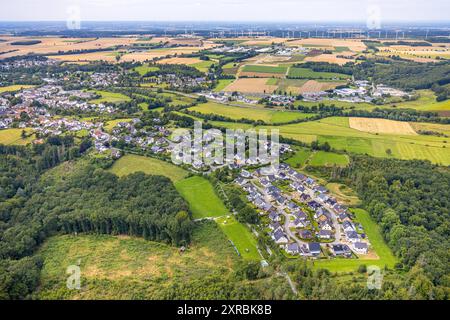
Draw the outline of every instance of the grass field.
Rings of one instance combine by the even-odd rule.
[[[343,154],[339,154],[331,152],[319,151],[318,151],[313,154],[309,160],[309,164],[313,166],[334,166],[332,165],[341,166],[345,166],[349,164],[349,158],[347,155]]]
[[[441,102],[437,102],[434,93],[430,90],[419,90],[415,93],[418,93],[420,97],[416,100],[412,101],[407,101],[394,104],[399,108],[409,108],[421,111],[450,111],[450,99]]]
[[[233,79],[221,79],[217,81],[219,82],[218,83],[216,87],[215,87],[213,91],[215,92],[219,92],[226,88],[229,85],[235,80]]]
[[[190,64],[190,66],[195,68],[204,73],[208,72],[208,71],[211,66],[211,65],[215,63],[213,60],[209,60],[207,61],[202,61],[194,64]]]
[[[281,111],[261,108],[260,109],[244,107],[231,106],[212,102],[198,105],[189,109],[189,110],[199,112],[205,114],[215,114],[238,120],[243,118],[253,120],[261,120],[268,123],[279,123],[288,122],[313,116],[313,114],[305,114],[298,112]]]
[[[424,159],[440,165],[450,165],[450,151],[448,143],[448,138],[442,137],[419,135],[408,135],[376,134],[359,131],[349,127],[349,120],[345,117],[331,117],[315,121],[292,124],[280,125],[275,127],[271,126],[256,127],[256,129],[263,128],[269,130],[275,128],[279,129],[282,136],[307,143],[318,140],[321,144],[327,142],[335,149],[361,154],[368,154],[375,157],[394,158],[409,160],[414,159]],[[233,129],[240,128],[244,129],[251,126],[240,123],[221,122],[211,121],[212,124],[222,127]],[[439,132],[448,132],[450,125],[439,125]]]
[[[37,299],[168,299],[167,289],[178,283],[190,284],[200,281],[206,277],[214,275],[227,276],[232,272],[239,260],[231,245],[216,224],[212,222],[206,222],[201,224],[197,224],[194,230],[192,242],[184,253],[180,254],[178,248],[167,245],[138,238],[123,236],[96,235],[60,236],[52,237],[43,245],[39,251],[44,261]],[[67,277],[66,270],[69,265],[79,265],[81,272],[81,290],[67,290],[66,285]]]
[[[133,119],[129,118],[122,118],[118,119],[112,120],[106,122],[104,128],[105,130],[109,132],[116,127],[118,123],[123,122],[129,122]]]
[[[350,209],[355,213],[357,221],[362,224],[371,244],[379,259],[347,259],[343,258],[328,260],[319,260],[313,263],[315,268],[325,268],[333,272],[343,272],[356,271],[359,266],[363,264],[368,265],[366,266],[373,265],[383,268],[386,266],[393,268],[397,260],[390,249],[385,242],[380,232],[379,226],[373,221],[365,210],[361,209]]]
[[[28,136],[23,140],[21,136],[22,135],[22,131],[25,130],[27,134],[28,135],[31,131],[33,129],[28,128],[24,129],[12,128],[14,129],[6,129],[0,130],[0,144],[9,145],[24,145],[28,144],[32,142],[34,138],[34,135]]]
[[[266,73],[285,74],[287,71],[287,67],[281,66],[276,67],[274,66],[254,65],[245,65],[242,69],[243,72],[258,73]]]
[[[216,220],[219,226],[230,240],[233,242],[243,259],[248,260],[261,260],[261,256],[259,254],[257,250],[257,244],[256,240],[252,234],[245,226],[239,223],[234,217],[231,216],[227,217],[223,217]]]
[[[302,148],[300,148],[293,156],[285,161],[285,162],[291,166],[296,168],[300,168],[304,166],[310,157],[312,153],[312,151],[308,149]]]
[[[94,92],[102,96],[100,97],[102,98],[91,100],[90,102],[95,104],[106,103],[116,103],[127,102],[131,100],[129,97],[120,93],[116,93],[105,91],[96,91]]]
[[[210,182],[204,178],[196,176],[185,179],[175,182],[175,186],[178,191],[189,204],[194,217],[192,218],[197,219],[213,217],[219,217],[228,214],[228,211],[221,200],[216,194]]]
[[[6,92],[13,92],[28,88],[35,87],[32,85],[12,85],[10,86],[1,87],[0,85],[0,94]]]
[[[450,152],[448,148],[445,148],[447,138],[443,137],[411,135],[374,134],[356,130],[349,127],[348,118],[340,117],[341,118],[332,117],[316,121],[278,126],[281,135],[290,138],[306,142],[317,139],[321,143],[328,142],[334,148],[338,150],[344,150],[361,154],[367,154],[378,157],[393,157],[401,159],[427,159],[434,163],[445,165],[450,164]],[[390,149],[390,155],[387,153]]]
[[[288,76],[293,78],[308,79],[347,79],[351,77],[348,75],[336,73],[326,72],[316,72],[312,70],[307,68],[303,68],[291,67],[289,70]]]
[[[125,155],[114,163],[109,171],[119,176],[123,176],[128,175],[132,173],[140,171],[150,175],[160,175],[165,176],[169,178],[174,182],[178,181],[186,177],[187,172],[181,168],[161,160],[156,159],[142,156],[134,155]]]
[[[134,71],[138,72],[141,76],[143,76],[149,72],[157,71],[160,69],[157,67],[152,67],[148,65],[144,65],[134,68]]]

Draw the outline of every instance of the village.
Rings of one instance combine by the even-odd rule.
[[[246,192],[248,200],[258,209],[265,224],[264,229],[270,236],[273,241],[282,251],[291,256],[320,257],[325,251],[330,252],[332,256],[352,257],[352,252],[359,255],[364,255],[368,253],[370,243],[361,225],[354,222],[350,211],[333,197],[326,188],[320,185],[313,179],[293,170],[288,164],[280,163],[278,170],[270,172],[264,168],[260,168],[253,172],[243,169],[235,182]]]

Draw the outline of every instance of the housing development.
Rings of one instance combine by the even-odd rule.
[[[449,296],[449,248],[448,225],[450,210],[450,23],[372,25],[339,23],[126,22],[87,22],[80,27],[54,22],[0,22],[0,300],[8,300],[308,300],[447,300]],[[185,304],[180,313],[197,314]]]

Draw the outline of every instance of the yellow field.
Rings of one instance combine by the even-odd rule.
[[[332,89],[343,83],[335,82],[320,82],[313,80],[309,80],[302,86],[297,90],[300,94],[304,93],[308,93],[324,91],[327,90]]]
[[[307,39],[301,39],[287,42],[286,45],[289,46],[299,46],[299,45],[307,47],[309,45],[313,45],[317,47],[323,46],[326,47],[345,47],[349,48],[352,52],[361,52],[366,49],[366,45],[360,40],[356,39],[340,39],[318,38],[309,38]]]
[[[349,118],[349,122],[350,128],[365,132],[374,133],[392,134],[401,135],[417,135],[417,134],[408,122],[403,122],[384,119],[364,118]]]
[[[307,57],[303,60],[306,62],[324,62],[333,63],[341,65],[343,65],[349,62],[353,62],[356,60],[352,59],[348,59],[337,56],[343,55],[345,56],[349,55],[347,51],[347,55],[346,53],[332,54],[321,54],[317,56],[309,57]]]
[[[0,93],[8,92],[12,92],[19,91],[19,90],[28,88],[35,87],[32,85],[10,85],[12,86],[0,87]]]
[[[244,93],[271,93],[278,88],[276,85],[268,85],[266,84],[269,78],[241,78],[236,80],[225,88],[223,91],[230,92],[236,91]]]
[[[34,135],[33,135],[24,139],[22,139],[21,134],[22,134],[22,130],[26,130],[27,136],[31,131],[32,130],[28,128],[24,129],[13,128],[15,129],[8,129],[0,130],[0,144],[9,145],[26,145],[32,142],[34,138]]]
[[[380,51],[376,54],[385,56],[390,55],[398,55],[403,58],[418,62],[423,62],[423,63],[439,61],[435,58],[439,57],[443,58],[450,59],[450,48],[437,46],[413,46],[399,45],[397,46],[380,47],[379,49]]]
[[[102,51],[98,52],[95,52],[79,54],[67,55],[62,55],[48,56],[48,58],[56,60],[74,63],[84,63],[93,61],[97,61],[116,62],[116,58],[114,52],[112,51]]]
[[[136,38],[132,37],[103,38],[95,39],[71,38],[48,37],[5,37],[6,42],[0,42],[0,52],[5,52],[15,50],[17,51],[5,53],[0,55],[0,59],[32,53],[53,55],[61,51],[64,52],[75,50],[104,49],[120,45],[128,45],[136,42]],[[27,41],[29,40],[38,40],[42,42],[34,45],[12,45],[13,42],[20,41]]]
[[[198,58],[189,58],[176,57],[172,58],[169,58],[158,61],[159,64],[182,64],[189,65],[199,63],[203,61]]]

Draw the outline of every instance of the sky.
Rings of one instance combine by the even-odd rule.
[[[274,21],[366,21],[374,18],[383,21],[450,21],[450,0],[306,0],[156,0],[7,0],[0,0],[0,21],[65,21],[79,16],[81,21],[265,21],[269,22]]]

